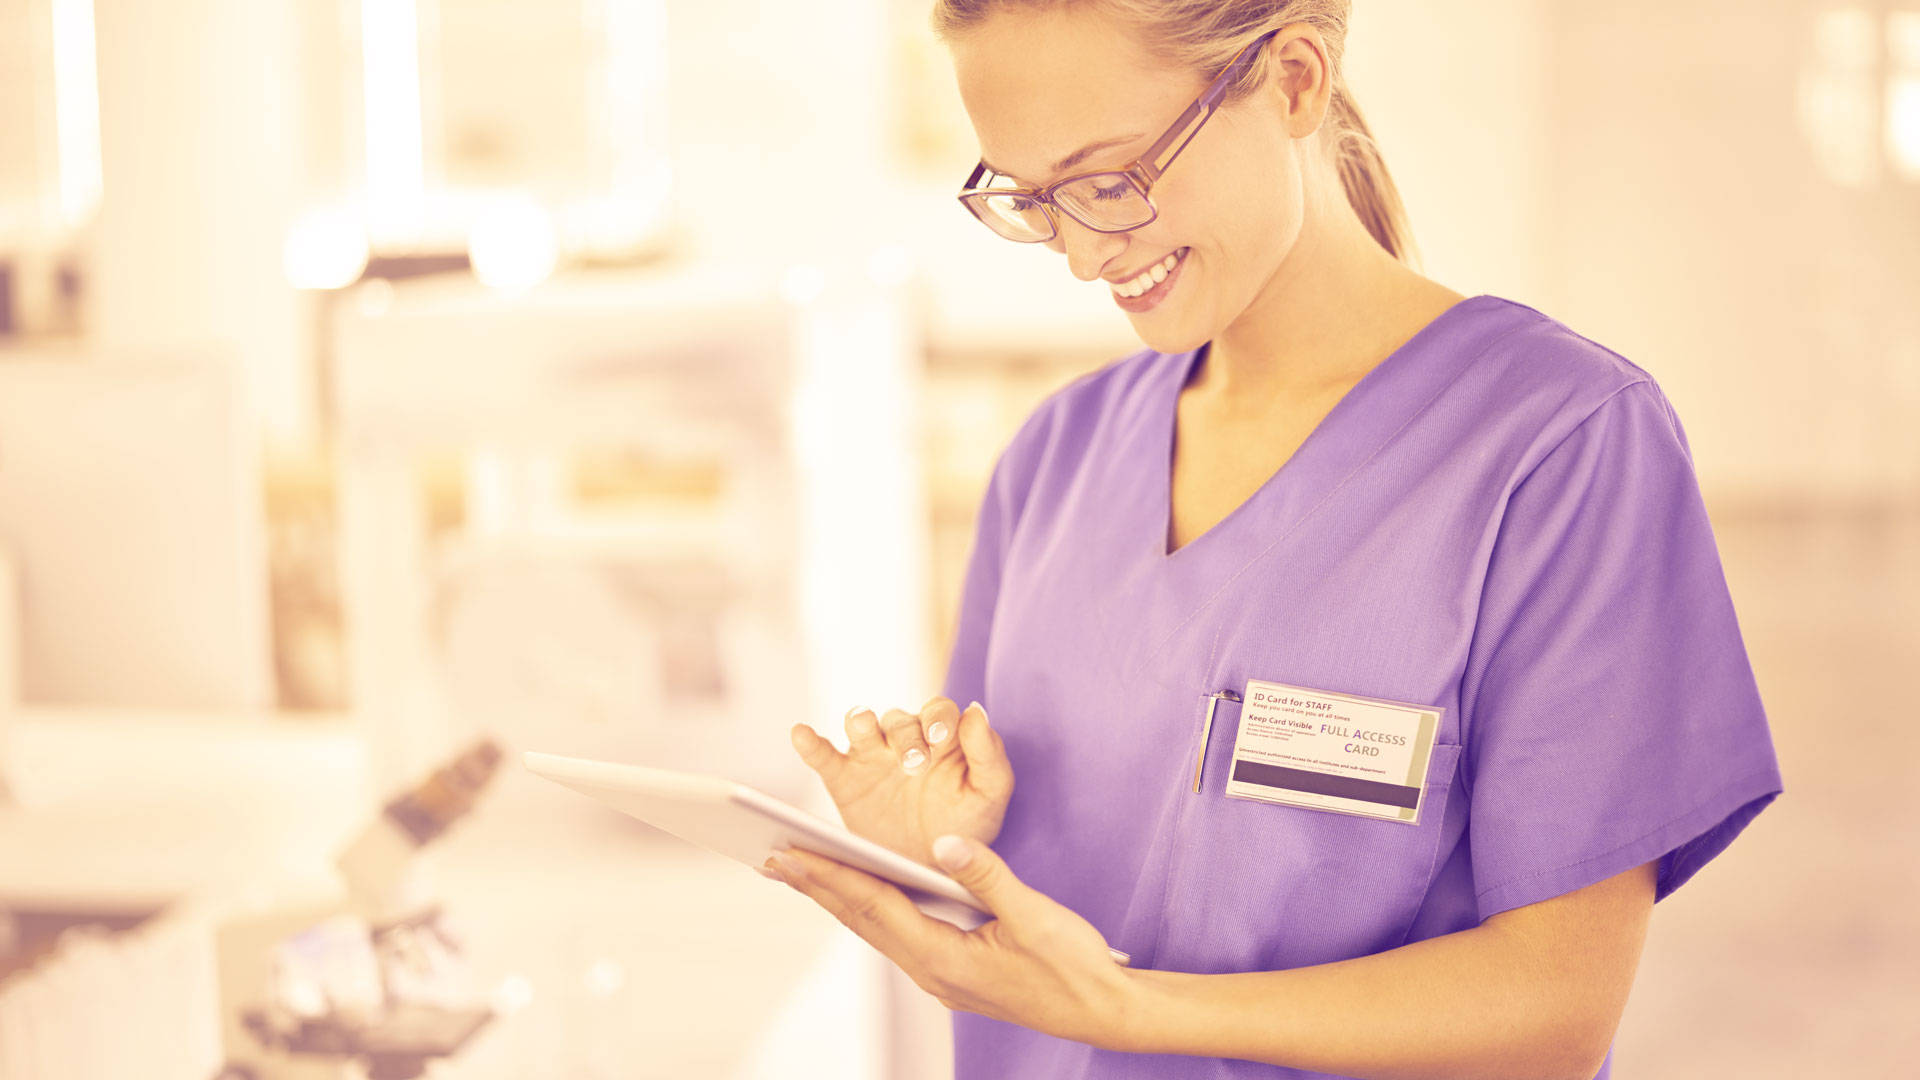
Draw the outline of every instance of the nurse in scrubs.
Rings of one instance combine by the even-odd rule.
[[[791,736],[853,830],[953,875],[998,916],[972,933],[923,915],[892,885],[811,852],[788,851],[765,867],[843,920],[952,1010],[957,1080],[1278,1077],[1604,1077],[1653,908],[1719,854],[1783,787],[1680,420],[1650,373],[1529,306],[1491,295],[1464,296],[1413,271],[1397,195],[1340,72],[1349,8],[1345,1],[939,0],[934,13],[984,156],[960,194],[966,210],[1006,240],[1047,246],[1126,311],[1146,348],[1081,377],[1043,401],[1000,454],[981,508],[944,692],[916,711],[850,712],[845,754],[803,724]]]

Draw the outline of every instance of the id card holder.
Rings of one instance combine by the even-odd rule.
[[[1437,707],[1251,679],[1247,681],[1224,796],[1349,814],[1417,825],[1428,769],[1442,714]]]

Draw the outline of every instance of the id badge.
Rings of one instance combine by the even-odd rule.
[[[1270,802],[1417,824],[1428,767],[1442,712],[1434,707],[1248,679],[1225,790],[1226,797]]]

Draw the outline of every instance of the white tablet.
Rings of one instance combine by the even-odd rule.
[[[879,876],[899,886],[921,911],[969,931],[994,918],[989,909],[964,887],[946,875],[749,786],[715,776],[527,751],[522,756],[526,769],[589,796],[686,841],[758,869],[776,851],[791,846],[813,852]],[[1129,954],[1110,948],[1109,953],[1122,965],[1130,964]]]

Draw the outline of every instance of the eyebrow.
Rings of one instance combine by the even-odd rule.
[[[1098,151],[1137,140],[1143,137],[1143,133],[1136,133],[1090,143],[1052,165],[1052,172],[1057,175],[1079,164]],[[1021,179],[985,161],[984,156],[980,161],[990,172],[1016,180]]]

